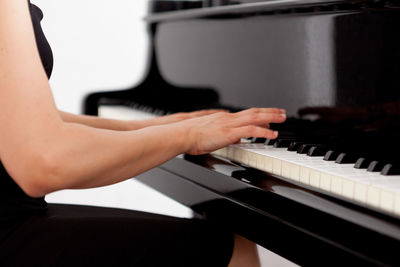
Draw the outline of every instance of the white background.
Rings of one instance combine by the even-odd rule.
[[[48,40],[53,50],[55,60],[54,71],[50,81],[57,104],[62,110],[78,113],[81,109],[82,97],[89,92],[110,89],[121,89],[136,83],[143,77],[146,61],[147,40],[145,32],[145,24],[143,20],[147,10],[146,1],[142,0],[31,0],[43,10],[44,14],[42,25]]]
[[[74,113],[81,113],[82,98],[88,93],[95,91],[121,89],[130,87],[138,83],[143,78],[146,66],[147,50],[147,40],[145,24],[143,19],[147,11],[147,4],[145,0],[30,0],[44,11],[42,26],[53,51],[55,60],[53,74],[50,82],[57,105],[62,110]],[[186,208],[147,187],[132,180],[104,188],[87,190],[67,190],[49,195],[46,199],[51,202],[86,204],[134,209],[185,217],[191,217],[191,212]],[[260,255],[264,266],[291,266],[292,264],[261,248]]]

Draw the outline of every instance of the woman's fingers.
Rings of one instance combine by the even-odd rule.
[[[245,110],[235,113],[234,112],[234,116],[240,117],[241,116],[249,114],[267,113],[280,114],[286,114],[286,112],[284,109],[274,108],[252,108]]]
[[[239,127],[249,125],[268,125],[271,123],[281,123],[285,121],[286,119],[286,114],[282,113],[255,113],[251,114],[247,114],[236,118],[232,120],[229,124],[230,126],[235,127]]]
[[[201,110],[192,112],[184,113],[178,113],[170,116],[172,116],[177,120],[181,120],[193,118],[210,115],[218,113],[222,113],[229,114],[234,118],[238,118],[247,115],[252,116],[250,115],[263,114],[286,114],[286,111],[282,109],[276,108],[252,108],[240,112],[234,113],[230,113],[226,110],[222,109],[217,109]],[[260,124],[266,125],[266,123],[264,122]]]

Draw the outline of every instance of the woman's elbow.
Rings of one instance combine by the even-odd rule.
[[[48,152],[43,154],[36,153],[32,153],[17,164],[8,164],[11,166],[4,166],[9,170],[9,174],[25,193],[29,196],[35,198],[42,197],[49,193],[56,191],[62,187],[60,184],[62,180],[62,168],[60,160],[57,157],[51,156]]]
[[[33,198],[36,198],[43,197],[47,194],[51,192],[46,184],[40,182],[35,179],[29,178],[31,179],[23,179],[23,181],[19,182],[17,182],[22,190],[26,193],[25,194]]]

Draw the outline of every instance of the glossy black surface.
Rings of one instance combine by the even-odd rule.
[[[210,8],[216,8],[227,7],[230,12],[238,7],[243,13],[243,9],[248,10],[248,7],[254,7],[256,5],[257,9],[267,6],[272,6],[281,8],[284,7],[302,5],[309,5],[323,4],[337,2],[351,2],[349,1],[331,1],[311,0],[302,1],[296,0],[292,1],[272,0],[202,0],[149,0],[149,13],[153,15],[147,19],[152,21],[161,19],[166,16],[157,17],[161,13],[170,18],[176,18],[176,15],[181,16],[183,11],[194,10],[190,15],[194,14],[198,17],[198,14],[210,13]],[[217,9],[218,12],[226,12],[226,8],[224,9]],[[175,11],[180,11],[170,16],[170,13]],[[234,9],[230,8],[234,5]]]
[[[398,30],[400,19],[397,9],[377,12],[347,11],[289,14],[260,15],[243,18],[229,18],[193,19],[161,23],[158,29],[156,44],[160,69],[166,79],[175,84],[190,86],[208,85],[218,91],[221,102],[238,107],[261,106],[277,106],[286,108],[290,115],[295,115],[300,108],[310,106],[353,106],[366,107],[390,101],[398,101],[400,92],[398,79],[400,70],[398,65],[400,53],[396,47],[400,46]]]
[[[400,11],[398,1],[152,1],[149,8],[153,12],[147,19],[151,44],[148,76],[141,84],[130,89],[90,94],[84,103],[85,113],[96,115],[100,105],[122,105],[151,111],[159,115],[174,112],[220,107],[233,111],[252,106],[277,106],[285,108],[293,118],[283,125],[272,125],[281,132],[281,138],[294,139],[288,150],[297,150],[301,144],[313,144],[315,148],[309,147],[310,156],[325,154],[325,159],[342,163],[351,161],[357,167],[367,169],[373,160],[381,162],[382,174],[400,174],[399,146],[398,142],[400,114],[400,30]],[[210,156],[177,158],[139,177],[141,181],[191,207],[204,217],[221,222],[234,231],[301,265],[335,265],[344,264],[399,265],[397,252],[400,247],[400,222],[399,217],[298,184]],[[265,140],[272,146],[275,140]]]

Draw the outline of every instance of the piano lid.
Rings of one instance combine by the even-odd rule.
[[[169,20],[179,20],[193,18],[217,16],[231,16],[235,15],[240,16],[247,14],[265,12],[294,12],[290,9],[313,8],[318,8],[325,9],[325,7],[334,5],[336,9],[341,9],[343,5],[346,10],[353,5],[367,5],[378,1],[364,0],[356,0],[352,1],[346,0],[265,0],[193,0],[195,1],[186,0],[166,1],[152,0],[149,3],[149,16],[145,19],[149,22],[152,23]]]
[[[381,109],[378,106],[400,101],[400,68],[398,64],[400,57],[400,35],[398,31],[400,24],[399,9],[388,6],[386,2],[377,2],[370,5],[352,5],[344,7],[334,6],[324,9],[318,7],[290,12],[257,13],[242,16],[200,17],[200,12],[220,12],[219,8],[166,13],[162,20],[160,16],[155,32],[155,49],[159,68],[162,75],[169,83],[189,88],[194,87],[206,87],[215,89],[220,96],[220,101],[224,104],[237,107],[274,106],[286,108],[290,115],[296,115],[299,109],[310,106],[343,107],[360,107],[371,110]],[[281,1],[272,1],[252,4],[243,4],[243,8],[256,5],[260,8]],[[150,21],[156,21],[155,17],[149,16]],[[169,19],[173,17],[180,20]]]

